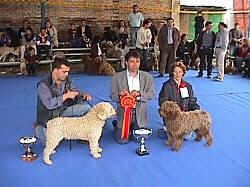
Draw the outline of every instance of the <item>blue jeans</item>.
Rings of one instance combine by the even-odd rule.
[[[63,112],[61,116],[64,117],[79,117],[85,115],[91,108],[91,106],[86,102],[81,102],[81,103],[70,106],[66,108]],[[46,128],[40,124],[35,127],[35,132],[36,136],[40,142],[44,145],[45,145],[46,139]]]

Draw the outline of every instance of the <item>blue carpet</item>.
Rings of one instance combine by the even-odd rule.
[[[138,145],[134,142],[124,145],[116,144],[112,136],[112,129],[110,121],[105,125],[101,142],[104,151],[101,159],[96,160],[90,156],[88,145],[73,142],[71,152],[68,142],[61,142],[56,154],[52,156],[54,163],[51,167],[42,163],[42,147],[38,144],[34,146],[35,152],[39,153],[39,158],[32,163],[25,163],[20,158],[23,149],[18,142],[19,137],[34,134],[32,126],[36,115],[36,83],[43,77],[0,77],[1,90],[0,95],[1,100],[0,111],[1,116],[0,137],[0,187],[29,187],[34,186],[38,187],[53,186],[79,186],[136,187],[224,187],[250,187],[250,145],[249,141],[250,133],[250,79],[244,79],[239,76],[226,76],[223,83],[201,78],[195,78],[196,72],[190,70],[185,78],[193,85],[194,90],[202,109],[210,112],[213,119],[213,126],[214,144],[208,148],[203,146],[204,142],[185,141],[182,149],[178,152],[173,152],[164,144],[164,140],[158,138],[156,132],[161,126],[161,119],[157,111],[157,98],[162,84],[168,77],[155,79],[155,85],[157,93],[153,101],[149,102],[149,127],[153,128],[154,133],[146,143],[150,148],[151,155],[139,157],[134,153]],[[103,100],[109,100],[111,77],[91,76],[79,74],[72,74],[71,76],[77,86],[91,93],[94,97],[92,103],[94,104]]]

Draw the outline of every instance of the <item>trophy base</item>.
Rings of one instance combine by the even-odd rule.
[[[149,155],[149,151],[147,150],[141,151],[141,149],[139,147],[136,151],[137,155],[142,156]]]
[[[37,159],[38,155],[34,153],[30,152],[31,153],[25,153],[21,156],[22,160],[27,162],[31,162]]]

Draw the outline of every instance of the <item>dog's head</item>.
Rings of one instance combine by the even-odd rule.
[[[115,109],[114,108],[110,103],[106,102],[101,102],[99,103],[92,107],[94,108],[90,109],[94,111],[97,113],[97,117],[102,120],[105,120],[115,115],[116,113]]]
[[[161,106],[159,111],[160,115],[161,116],[166,119],[169,120],[177,119],[175,118],[177,117],[179,113],[180,115],[181,110],[177,103],[172,101],[165,101]]]

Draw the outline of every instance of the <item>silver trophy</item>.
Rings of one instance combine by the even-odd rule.
[[[138,140],[140,144],[136,151],[136,153],[140,156],[148,155],[149,153],[148,149],[146,148],[145,141],[148,137],[152,135],[152,129],[146,128],[142,128],[138,129],[134,129],[133,132],[133,136]]]
[[[21,158],[25,161],[32,162],[30,161],[36,160],[38,156],[37,154],[32,152],[31,146],[36,143],[37,139],[35,136],[32,136],[28,137],[22,137],[19,139],[19,143],[25,148],[25,152],[26,153],[22,154]]]

